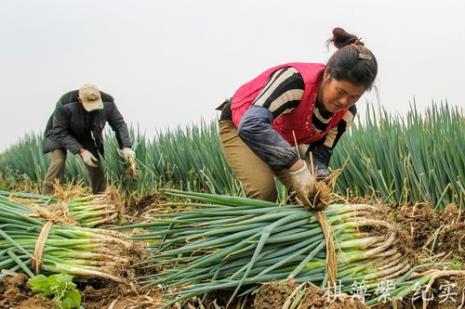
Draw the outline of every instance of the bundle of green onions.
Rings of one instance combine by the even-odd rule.
[[[85,227],[93,227],[105,224],[114,223],[122,214],[124,210],[124,206],[116,190],[111,188],[102,194],[96,195],[87,195],[77,186],[72,189],[63,189],[59,191],[57,195],[52,197],[45,195],[20,192],[16,192],[0,191],[0,196],[4,196],[8,197],[12,200],[33,208],[44,217],[48,219],[52,219],[57,216],[67,220],[68,223],[75,223]]]
[[[22,271],[31,276],[41,271],[56,273],[64,272],[82,277],[92,277],[124,282],[122,275],[131,262],[127,254],[131,244],[122,233],[107,230],[66,225],[38,219],[33,209],[12,200],[4,196],[0,196],[0,268],[3,274],[13,271]]]
[[[36,193],[20,192],[13,192],[4,190],[0,190],[0,196],[7,197],[21,202],[25,202],[25,204],[31,203],[35,203],[40,204],[44,206],[54,204],[58,201],[55,197]]]
[[[130,226],[145,230],[134,239],[146,240],[153,255],[143,266],[161,269],[160,273],[138,277],[141,284],[160,285],[171,291],[168,305],[217,290],[229,289],[233,290],[230,302],[237,296],[246,295],[257,288],[258,283],[269,281],[292,279],[296,282],[310,282],[321,287],[327,287],[325,239],[314,213],[295,205],[279,205],[269,202],[237,197],[232,197],[168,190],[168,195],[200,201],[185,203],[170,203],[179,207],[187,205],[188,210],[158,215],[152,222]],[[410,251],[404,248],[404,239],[395,227],[382,219],[384,215],[381,208],[368,205],[333,204],[324,210],[333,232],[337,256],[337,279],[344,293],[355,282],[364,282],[368,292],[374,292],[383,281],[393,282],[399,294],[412,286],[403,282],[408,279],[415,261]]]

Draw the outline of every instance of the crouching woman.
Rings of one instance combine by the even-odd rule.
[[[313,194],[316,178],[323,179],[330,175],[328,165],[335,147],[357,113],[355,104],[364,93],[371,88],[377,74],[377,61],[372,52],[355,36],[346,32],[340,28],[335,28],[329,42],[334,44],[337,49],[326,64],[314,63],[289,63],[272,67],[240,87],[229,100],[225,101],[220,108],[222,112],[219,122],[219,132],[222,148],[227,161],[233,172],[239,179],[247,196],[275,202],[277,196],[275,177],[279,179],[294,195],[302,201]],[[309,161],[313,161],[314,171],[310,170]]]

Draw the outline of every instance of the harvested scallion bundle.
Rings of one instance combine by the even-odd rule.
[[[17,271],[21,270],[30,276],[41,271],[56,273],[64,272],[78,276],[100,278],[123,282],[122,275],[130,263],[130,259],[127,253],[131,246],[124,235],[119,232],[58,224],[36,218],[33,209],[0,195],[0,269],[8,271]]]
[[[80,187],[73,187],[64,189],[60,188],[55,196],[51,197],[46,195],[18,192],[0,191],[0,196],[8,197],[12,200],[34,209],[39,213],[42,218],[55,220],[56,219],[86,227],[93,227],[105,224],[115,223],[121,217],[124,212],[124,206],[116,189],[110,188],[104,193],[97,195],[92,195],[84,194]]]
[[[186,211],[158,215],[152,222],[130,226],[147,230],[134,238],[149,241],[153,256],[146,262],[145,266],[163,269],[160,273],[140,277],[139,281],[144,284],[162,286],[172,291],[168,305],[217,290],[230,289],[234,291],[230,300],[237,295],[244,295],[256,288],[258,283],[274,280],[292,279],[298,282],[310,282],[321,287],[327,286],[325,239],[314,214],[299,206],[291,205],[277,205],[273,203],[243,198],[184,192],[170,190],[166,192],[173,196],[198,200],[204,203],[185,203],[190,209]],[[413,255],[406,247],[403,235],[391,224],[383,220],[384,214],[381,208],[362,204],[356,205],[334,204],[324,210],[333,231],[337,254],[338,282],[349,287],[354,282],[364,281],[369,292],[375,290],[382,281],[391,280],[397,284],[405,280],[403,276],[412,268],[415,262]]]

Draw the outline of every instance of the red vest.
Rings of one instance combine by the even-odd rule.
[[[292,67],[299,71],[304,81],[305,88],[302,100],[290,113],[283,114],[273,120],[273,128],[280,133],[283,138],[292,145],[295,144],[294,133],[298,144],[310,144],[323,138],[331,128],[335,127],[342,119],[347,110],[345,109],[334,114],[332,118],[324,130],[318,133],[313,126],[312,121],[312,117],[317,98],[320,78],[325,68],[325,65],[316,63],[290,63],[276,66],[267,70],[249,82],[241,86],[234,94],[231,105],[232,119],[235,126],[238,127],[241,119],[244,114],[249,108],[261,91],[273,73],[278,70],[285,67]]]

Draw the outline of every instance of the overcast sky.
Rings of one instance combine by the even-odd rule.
[[[332,28],[339,26],[360,36],[378,58],[379,72],[376,85],[379,90],[379,100],[388,110],[404,115],[414,98],[423,111],[433,100],[438,102],[446,100],[452,105],[465,107],[465,1],[383,1],[333,0],[329,1],[291,0],[197,0],[133,1],[105,0],[44,0],[0,0],[0,100],[1,104],[0,137],[0,152],[27,133],[43,130],[58,98],[67,91],[78,88],[83,83],[93,83],[114,96],[120,109],[128,123],[137,124],[150,135],[158,129],[199,122],[202,118],[211,120],[216,115],[214,109],[223,99],[232,95],[236,88],[270,66],[291,61],[325,62],[334,50],[326,48],[325,41],[330,37]],[[362,117],[366,100],[377,102],[376,96],[372,93],[365,96],[357,103]]]

